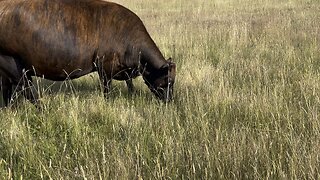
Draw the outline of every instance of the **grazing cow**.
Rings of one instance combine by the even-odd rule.
[[[32,75],[56,81],[77,78],[97,70],[104,89],[104,95],[108,94],[113,79],[126,81],[129,91],[133,90],[132,79],[141,74],[148,88],[159,98],[167,102],[172,99],[176,65],[170,60],[165,60],[155,43],[151,38],[139,17],[126,8],[118,4],[99,0],[0,0],[0,72],[3,97],[6,105],[11,102],[13,85],[24,91],[24,96],[34,104],[38,99],[37,94],[32,91]]]

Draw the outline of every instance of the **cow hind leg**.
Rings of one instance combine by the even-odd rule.
[[[0,54],[0,70],[2,89],[3,93],[3,97],[5,105],[9,105],[12,100],[13,89],[13,85],[17,86],[16,87],[14,91],[16,93],[22,93],[26,99],[27,99],[36,106],[37,106],[38,100],[38,96],[37,92],[36,92],[32,82],[31,73],[24,70],[20,59],[11,56],[7,56],[3,55]]]
[[[1,80],[1,86],[4,104],[5,106],[9,106],[11,104],[12,98],[12,85],[9,79],[8,79],[4,77],[2,77]]]
[[[37,107],[39,108],[40,104],[39,103],[39,97],[32,80],[31,76],[24,72],[23,73],[22,81],[18,84],[18,88],[20,89],[23,94],[24,97]]]

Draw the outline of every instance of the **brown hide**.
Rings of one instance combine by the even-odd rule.
[[[0,3],[0,55],[12,56],[20,67],[19,71],[25,69],[29,76],[35,75],[52,80],[63,80],[76,78],[97,70],[102,69],[103,73],[98,74],[104,76],[101,81],[111,81],[111,79],[126,80],[139,75],[135,72],[143,65],[146,64],[156,71],[168,63],[167,62],[147,32],[145,27],[139,17],[129,10],[122,6],[114,3],[97,0],[2,0]],[[12,78],[5,75],[1,75],[8,78]],[[108,86],[107,82],[103,83]]]

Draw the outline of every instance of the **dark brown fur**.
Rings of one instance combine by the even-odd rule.
[[[173,84],[175,73],[170,73],[175,71],[175,66],[173,63],[166,61],[146,30],[146,29],[139,17],[129,10],[122,6],[114,3],[97,0],[4,0],[0,2],[0,74],[3,80],[2,86],[23,85],[18,83],[24,76],[29,82],[34,75],[57,81],[68,79],[73,79],[85,75],[94,71],[98,71],[101,81],[104,85],[104,92],[108,93],[110,87],[111,79],[126,80],[128,85],[129,89],[133,89],[131,80],[141,73],[150,89],[159,97],[164,100],[170,99],[172,94],[164,94],[156,89],[173,88],[168,85]],[[6,72],[7,67],[14,70],[14,75]],[[25,96],[32,101],[35,101],[37,97]],[[165,81],[159,84],[159,79]]]

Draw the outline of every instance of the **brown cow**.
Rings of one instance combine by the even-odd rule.
[[[141,74],[149,89],[159,98],[167,102],[172,98],[175,75],[175,64],[165,59],[154,42],[151,38],[139,17],[125,7],[114,3],[97,0],[0,0],[0,72],[3,95],[6,105],[10,102],[12,95],[12,87],[16,86],[24,90],[25,97],[33,103],[39,98],[31,90],[32,76],[37,76],[56,81],[77,78],[97,70],[106,95],[109,91],[112,79],[127,81],[129,92],[134,88],[131,79]]]

